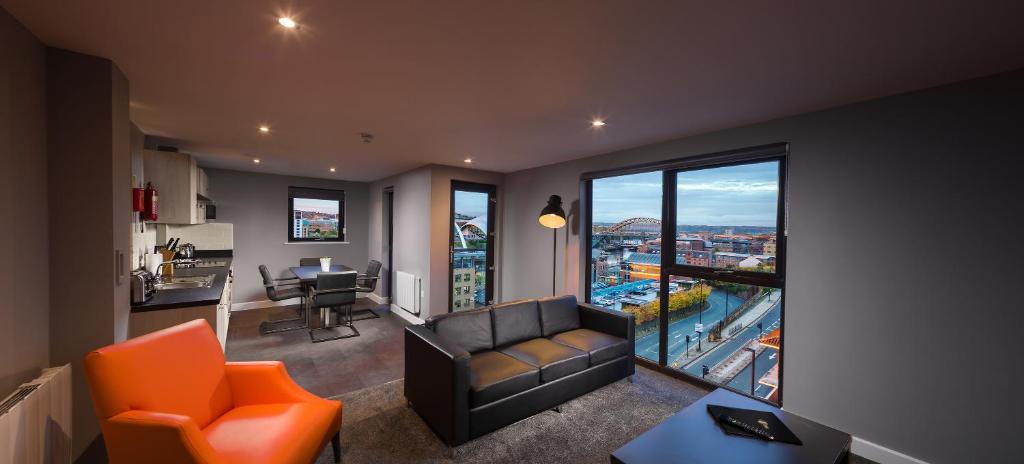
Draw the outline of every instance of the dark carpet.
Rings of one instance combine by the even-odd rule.
[[[624,379],[563,404],[561,414],[549,410],[474,440],[457,448],[454,461],[447,458],[447,448],[406,404],[402,391],[403,379],[338,396],[344,403],[342,436],[343,462],[348,464],[369,463],[422,463],[439,462],[486,463],[607,463],[611,452],[706,394],[706,390],[639,367],[632,384]],[[325,464],[333,462],[329,446],[316,462]]]

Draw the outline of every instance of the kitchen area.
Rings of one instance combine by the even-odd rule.
[[[131,311],[129,321],[129,337],[134,337],[199,318],[206,319],[214,330],[223,349],[226,344],[230,316],[233,276],[233,224],[216,222],[216,204],[209,196],[209,183],[205,171],[197,165],[194,157],[170,147],[145,148],[133,143],[132,170],[133,197],[131,297]]]

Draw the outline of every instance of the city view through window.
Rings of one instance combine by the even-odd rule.
[[[456,311],[472,309],[486,305],[488,225],[489,194],[485,192],[454,190],[453,214],[454,220],[451,242],[453,247],[452,268],[452,310]]]
[[[776,271],[780,164],[775,161],[676,172],[676,197],[675,258],[668,261],[676,263],[664,292],[660,287],[662,255],[662,171],[596,179],[592,180],[591,302],[598,306],[634,314],[636,322],[636,355],[658,363],[660,349],[659,318],[663,293],[668,299],[667,365],[682,372],[773,401],[778,399],[782,289],[739,283],[728,274],[713,280],[686,274],[690,266],[719,271],[744,271],[771,276]]]
[[[293,232],[292,237],[298,239],[336,239],[340,237],[341,233],[339,222],[340,201],[309,198],[294,198],[292,224]]]

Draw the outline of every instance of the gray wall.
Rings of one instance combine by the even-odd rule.
[[[495,252],[495,299],[500,300],[500,278],[502,202],[502,190],[503,174],[441,165],[429,165],[375,182],[370,187],[370,258],[380,260],[386,264],[383,241],[386,211],[383,206],[383,193],[386,188],[394,188],[394,270],[412,273],[422,279],[424,293],[420,317],[424,319],[431,315],[447,313],[449,302],[448,259],[451,182],[455,180],[498,185],[497,223],[494,227],[499,231]],[[376,292],[379,297],[384,294],[384,286],[380,286]],[[394,275],[387,271],[389,277]]]
[[[265,174],[205,168],[209,181],[210,196],[217,202],[217,222],[232,223],[234,232],[234,302],[264,301],[266,296],[257,266],[265,263],[273,273],[282,276],[290,275],[288,267],[297,266],[300,258],[330,256],[338,263],[361,269],[366,267],[368,244],[368,214],[366,209],[368,184],[364,183]],[[345,190],[346,196],[346,227],[348,244],[287,244],[288,186]]]
[[[71,363],[73,368],[73,451],[77,457],[99,433],[99,429],[84,376],[81,360],[91,350],[126,339],[129,310],[129,271],[131,207],[130,184],[130,123],[128,119],[128,81],[111,61],[50,47],[47,51],[47,142],[49,197],[48,208],[49,215],[50,319],[49,331],[51,364]],[[122,261],[125,276],[119,281],[117,276],[118,255]]]
[[[49,268],[47,198],[45,48],[33,35],[0,7],[0,165],[5,166],[0,171],[0,225],[0,288],[0,363],[0,398],[6,397],[17,385],[38,375],[40,369],[49,365]]]
[[[841,429],[867,440],[930,462],[1000,462],[1017,453],[1015,437],[1022,379],[1019,367],[1020,332],[1024,319],[1016,293],[1023,275],[1016,258],[1020,201],[1024,72],[1016,72],[815,113],[633,149],[511,174],[506,178],[506,198],[504,291],[506,299],[544,295],[548,288],[550,248],[533,246],[551,236],[536,223],[536,214],[548,195],[558,193],[570,204],[579,197],[579,174],[584,172],[776,142],[791,142],[788,272],[785,300],[784,408]],[[581,294],[578,226],[563,243],[558,258],[566,267],[559,291]]]
[[[423,308],[420,317],[424,318],[428,317],[430,254],[430,233],[429,226],[431,219],[430,194],[431,186],[430,167],[424,167],[375,182],[370,187],[369,200],[370,230],[369,258],[378,260],[387,265],[384,255],[384,248],[387,244],[383,242],[385,213],[383,206],[383,192],[385,188],[394,188],[394,210],[393,269],[383,269],[381,273],[393,277],[395,271],[407,272],[423,278],[424,296],[422,302]],[[376,295],[384,295],[385,287],[382,285],[377,287]]]

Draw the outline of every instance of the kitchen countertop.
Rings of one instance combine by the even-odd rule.
[[[173,274],[177,277],[190,276],[215,275],[212,286],[204,288],[196,288],[157,290],[151,299],[143,303],[132,304],[130,312],[140,312],[187,307],[214,305],[219,304],[230,270],[232,258],[226,257],[217,257],[212,259],[226,261],[226,265],[222,267],[188,268],[174,269]]]

